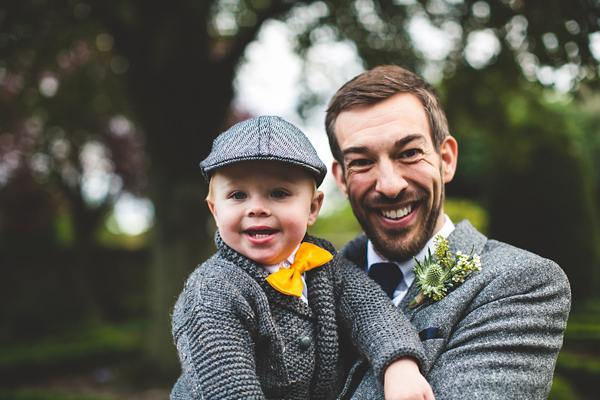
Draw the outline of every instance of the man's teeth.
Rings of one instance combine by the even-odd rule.
[[[412,210],[412,206],[410,205],[406,207],[401,209],[388,211],[386,210],[382,210],[382,213],[384,217],[391,219],[399,219],[409,214]]]

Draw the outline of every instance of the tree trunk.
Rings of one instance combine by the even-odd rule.
[[[158,213],[157,224],[154,230],[153,245],[151,251],[150,278],[151,326],[148,337],[148,350],[150,359],[162,376],[169,377],[174,376],[180,369],[171,333],[171,317],[174,304],[190,272],[199,264],[209,257],[213,250],[213,239],[207,231],[206,224],[207,214],[204,202],[206,191],[199,182],[179,182],[172,186],[173,192],[167,204],[157,204]]]

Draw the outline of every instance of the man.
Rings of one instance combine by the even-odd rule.
[[[364,232],[342,248],[342,254],[370,273],[376,263],[393,261],[390,271],[399,277],[389,292],[395,304],[402,309],[420,334],[427,354],[427,365],[423,373],[431,384],[437,399],[544,399],[549,393],[557,355],[560,349],[570,306],[570,289],[566,276],[557,264],[531,253],[485,237],[466,220],[455,225],[444,213],[444,185],[453,179],[457,161],[457,141],[449,135],[447,121],[435,89],[415,74],[396,66],[386,66],[367,71],[345,84],[330,102],[326,117],[326,127],[334,159],[332,171],[339,188],[349,201]],[[462,283],[449,288],[447,295],[438,301],[429,298],[415,307],[408,307],[420,292],[413,271],[413,256],[422,261],[438,234],[448,239],[450,252],[468,254],[473,250],[482,260],[481,270],[472,274]],[[376,385],[368,373],[356,391],[355,398],[372,398]],[[387,282],[378,282],[385,288]]]

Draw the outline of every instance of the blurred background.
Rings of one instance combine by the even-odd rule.
[[[571,280],[574,302],[551,393],[552,399],[595,399],[600,371],[600,237],[598,212],[600,208],[600,2],[596,0],[343,0],[312,1],[268,0],[177,0],[148,2],[140,0],[5,0],[0,3],[0,399],[166,399],[179,370],[170,330],[170,312],[188,274],[214,251],[214,226],[204,202],[206,188],[198,167],[218,133],[240,120],[263,114],[278,114],[303,128],[329,166],[332,160],[323,125],[326,104],[338,87],[365,69],[392,62],[417,72],[439,89],[453,134],[459,142],[458,174],[447,187],[447,212],[456,223],[466,217],[489,236],[520,246],[559,262]],[[312,233],[331,239],[338,248],[361,230],[329,175],[322,187],[326,194],[325,207]]]

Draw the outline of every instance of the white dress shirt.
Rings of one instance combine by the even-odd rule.
[[[393,303],[398,306],[406,294],[415,277],[413,271],[414,265],[414,261],[412,258],[403,262],[393,262],[399,267],[403,274],[403,279],[397,287],[393,295]],[[442,228],[432,236],[425,246],[415,257],[418,261],[422,262],[428,253],[428,249],[431,249],[433,254],[434,248],[434,237],[440,235],[446,238],[451,234],[455,227],[450,218],[445,214],[445,222]],[[367,272],[373,264],[381,262],[391,262],[383,258],[376,252],[370,239],[368,240],[367,249]]]

